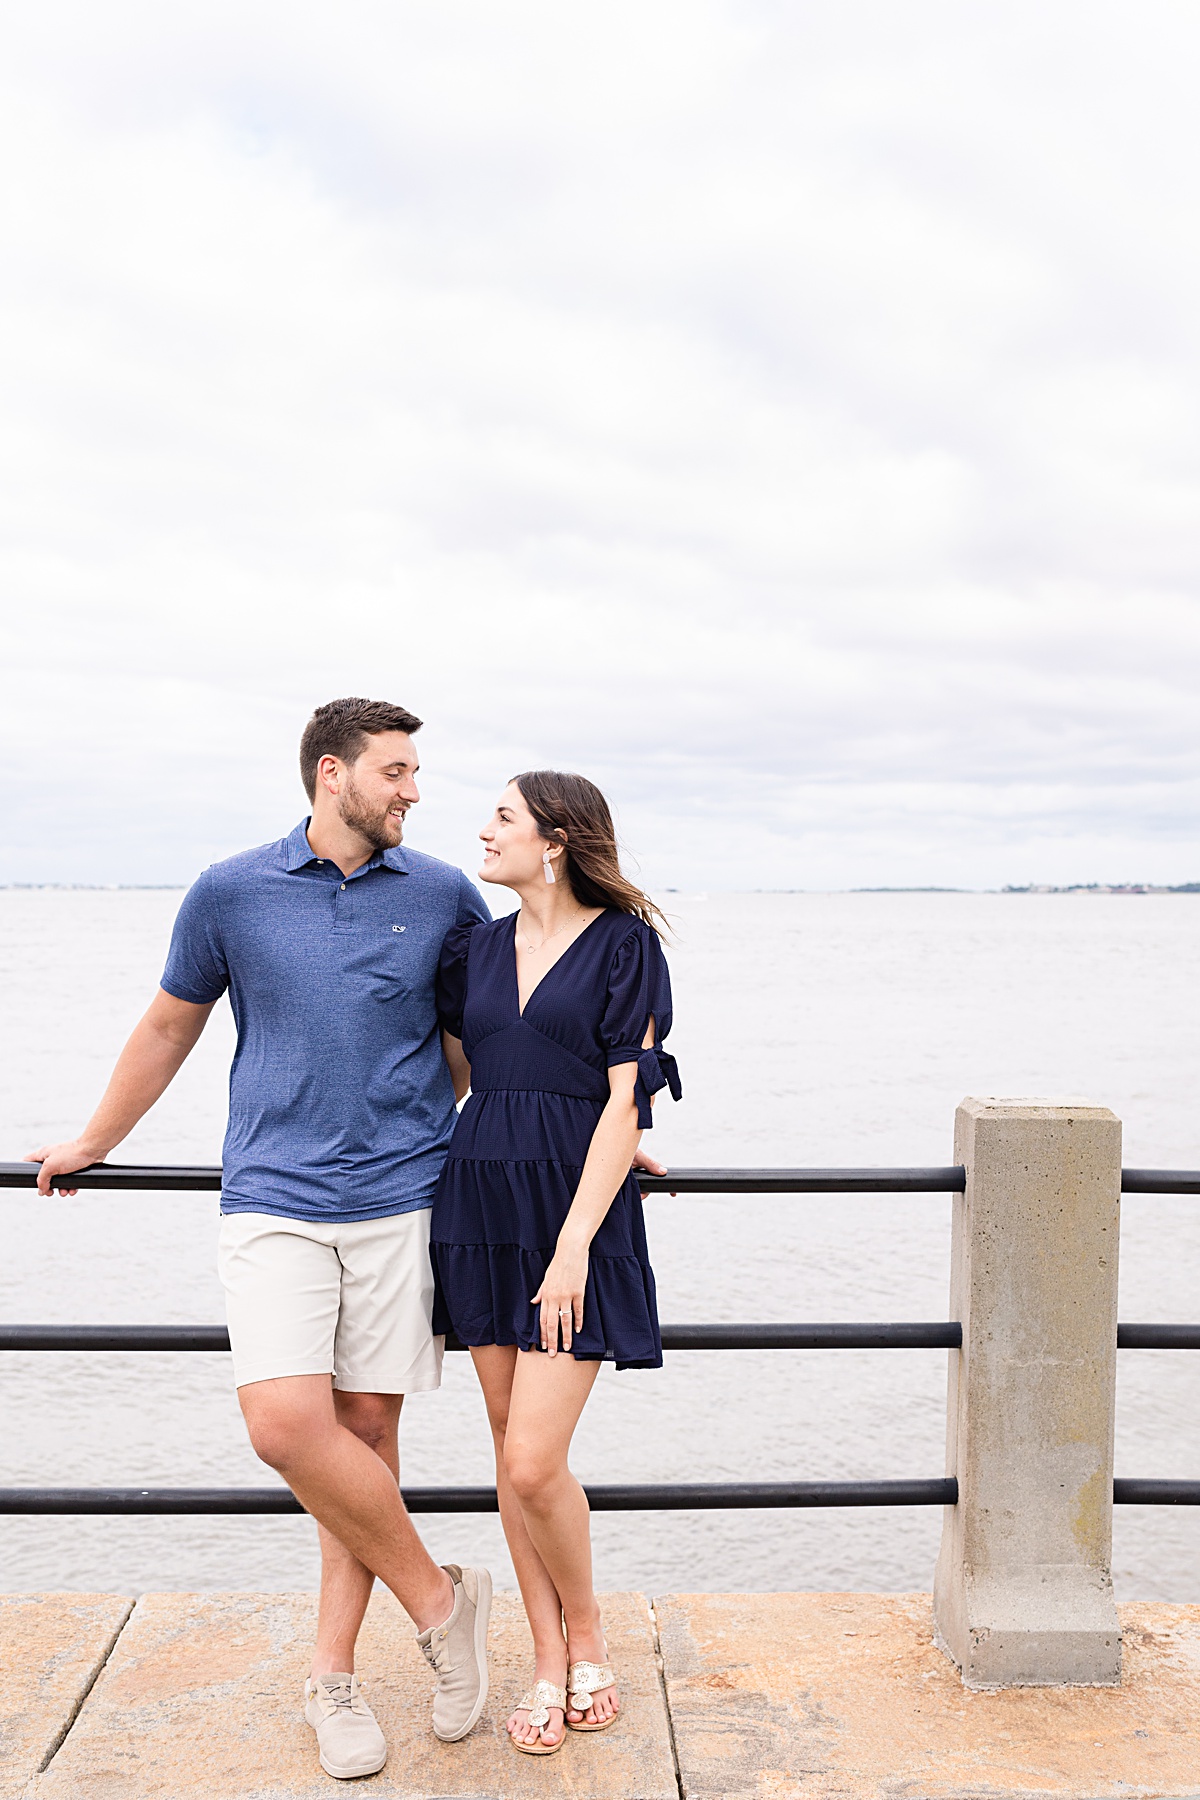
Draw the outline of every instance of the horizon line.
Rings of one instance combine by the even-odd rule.
[[[963,887],[944,884],[862,885],[847,887],[813,888],[787,886],[706,890],[668,886],[658,889],[660,893],[683,896],[716,892],[773,894],[903,894],[908,893],[993,895],[998,894],[1057,894],[1086,893],[1103,895],[1174,894],[1200,894],[1200,881],[1171,884],[1148,882],[1101,882],[1093,881],[1056,884],[1031,882],[1022,884],[1008,883],[998,887]],[[187,882],[132,883],[0,881],[0,891],[25,892],[186,892],[192,884]]]

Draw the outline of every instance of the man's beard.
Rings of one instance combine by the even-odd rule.
[[[403,816],[390,814],[389,803],[372,811],[364,800],[352,777],[348,777],[344,794],[341,798],[340,815],[344,823],[354,830],[377,851],[385,851],[396,846],[402,839]]]

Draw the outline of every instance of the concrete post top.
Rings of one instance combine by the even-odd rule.
[[[960,1103],[958,1111],[974,1118],[993,1116],[1036,1119],[1066,1115],[1116,1121],[1117,1117],[1110,1109],[1083,1097],[1043,1097],[967,1096]]]

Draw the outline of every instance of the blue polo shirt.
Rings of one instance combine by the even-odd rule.
[[[349,877],[310,849],[306,819],[286,838],[214,864],[192,885],[177,914],[162,987],[178,999],[207,1005],[228,989],[237,1030],[223,1162],[222,1212],[255,1211],[314,1221],[360,1221],[429,1207],[455,1117],[453,1085],[442,1055],[433,986],[442,941],[453,925],[490,919],[476,888],[457,868],[402,846],[379,853]]]

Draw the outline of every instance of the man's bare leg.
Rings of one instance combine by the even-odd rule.
[[[311,1669],[312,1675],[354,1671],[355,1645],[375,1580],[371,1571],[322,1525],[318,1524],[321,1559],[321,1583],[317,1635]],[[336,1419],[377,1455],[398,1483],[398,1427],[403,1395],[352,1393],[333,1389],[333,1402]]]
[[[395,1475],[382,1458],[338,1418],[329,1376],[293,1376],[243,1385],[237,1393],[256,1454],[281,1474],[308,1512],[358,1562],[387,1585],[422,1632],[446,1620],[454,1607],[454,1587],[449,1576],[428,1555],[402,1502]]]

